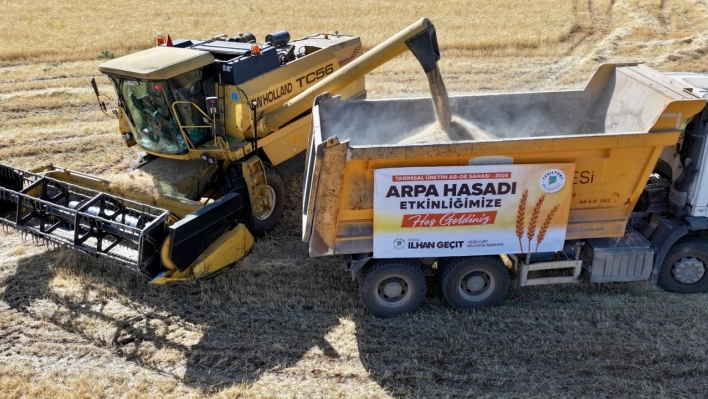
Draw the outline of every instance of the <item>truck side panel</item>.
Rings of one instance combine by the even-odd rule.
[[[453,151],[443,145],[408,147],[404,153],[395,148],[379,149],[352,148],[346,143],[323,149],[323,157],[313,225],[313,235],[328,243],[333,243],[334,253],[363,253],[372,251],[373,211],[373,171],[380,168],[418,166],[446,166],[467,165],[471,159],[491,155],[501,155],[513,158],[515,164],[544,163],[577,163],[574,190],[566,239],[601,237],[619,237],[624,234],[627,220],[663,147],[678,139],[678,132],[672,133],[641,134],[616,136],[572,137],[560,139],[542,139],[532,142],[526,140],[467,144],[457,143]],[[335,193],[339,193],[337,215],[332,214]],[[327,254],[310,246],[314,256]],[[342,152],[348,152],[346,162]],[[330,196],[323,196],[323,190]]]
[[[482,133],[477,139],[425,140],[427,134],[434,135],[432,106],[428,98],[340,102],[335,98],[320,102],[313,114],[313,145],[321,162],[307,170],[308,180],[314,172],[318,177],[317,183],[306,187],[306,209],[314,210],[306,217],[304,239],[310,238],[310,255],[369,253],[373,250],[373,171],[380,168],[468,165],[483,157],[504,157],[516,164],[551,163],[576,163],[572,200],[566,239],[621,237],[625,232],[627,221],[664,147],[674,145],[678,139],[683,121],[701,110],[706,102],[678,87],[672,87],[669,80],[652,78],[654,71],[644,66],[611,66],[602,66],[584,91],[573,91],[460,96],[451,98],[454,114]],[[406,144],[407,137],[423,137],[412,144]]]

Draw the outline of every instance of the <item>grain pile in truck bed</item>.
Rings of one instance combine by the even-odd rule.
[[[453,117],[451,124],[447,130],[442,130],[438,123],[434,123],[425,128],[422,132],[406,138],[396,144],[428,144],[445,143],[468,140],[486,140],[490,139],[490,135],[486,132],[469,122],[458,117]]]

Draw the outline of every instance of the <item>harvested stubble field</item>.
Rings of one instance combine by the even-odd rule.
[[[150,287],[139,276],[63,251],[34,246],[14,232],[0,232],[0,396],[60,398],[97,397],[404,397],[705,397],[708,387],[708,295],[670,295],[647,283],[512,288],[503,307],[458,313],[446,306],[438,289],[431,286],[428,299],[419,312],[392,320],[373,319],[359,302],[356,287],[337,259],[309,259],[299,231],[300,180],[291,180],[286,214],[280,226],[236,267],[218,278],[186,286]],[[123,147],[114,122],[98,112],[89,83],[102,59],[149,47],[155,35],[169,33],[174,37],[207,37],[213,34],[251,31],[261,38],[268,32],[287,28],[296,37],[315,32],[336,30],[361,35],[367,49],[422,15],[436,23],[442,50],[441,70],[451,93],[580,88],[600,62],[643,61],[662,71],[708,71],[708,6],[704,0],[536,0],[448,1],[445,5],[423,1],[359,2],[257,2],[227,1],[210,4],[179,0],[154,3],[132,0],[113,3],[47,0],[4,3],[0,21],[0,161],[19,167],[32,167],[48,162],[104,176],[128,171],[134,151]],[[427,82],[411,56],[406,54],[367,76],[370,97],[425,95]],[[108,81],[100,79],[102,92],[109,93]]]

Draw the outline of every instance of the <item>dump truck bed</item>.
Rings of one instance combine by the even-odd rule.
[[[303,210],[303,240],[310,243],[310,256],[371,253],[373,243],[373,200],[374,170],[384,168],[498,164],[575,163],[575,173],[566,239],[623,236],[628,219],[664,147],[674,145],[678,140],[683,122],[703,109],[705,101],[686,90],[685,86],[643,65],[625,64],[601,66],[583,90],[527,93],[470,95],[451,97],[453,125],[448,134],[437,130],[432,104],[429,98],[350,101],[323,98],[313,109],[313,134],[308,153]]]

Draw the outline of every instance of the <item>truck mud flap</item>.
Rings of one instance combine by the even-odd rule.
[[[39,174],[32,173],[0,164],[0,223],[45,241],[99,257],[153,278],[161,269],[159,250],[167,234],[167,220],[170,215],[168,211],[68,183]]]

